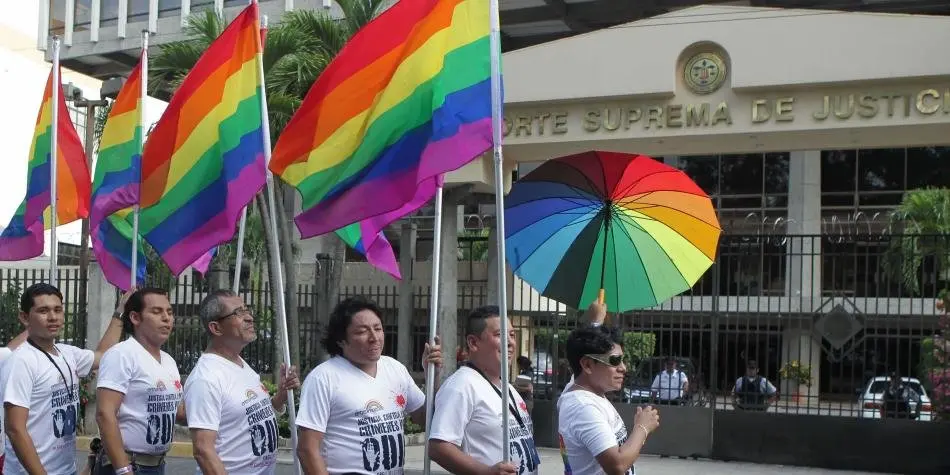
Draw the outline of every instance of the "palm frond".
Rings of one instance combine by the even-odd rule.
[[[203,44],[206,49],[224,30],[228,23],[212,9],[208,9],[191,15],[187,18],[185,24],[181,31],[192,40]]]
[[[312,85],[330,62],[332,59],[323,54],[303,51],[285,56],[269,70],[267,77],[268,88],[281,92],[304,98]]]
[[[907,290],[916,294],[920,292],[920,267],[927,256],[936,257],[938,268],[944,272],[950,270],[950,247],[948,241],[950,237],[950,189],[940,189],[930,188],[907,191],[900,204],[892,213],[890,217],[892,230],[900,235],[894,235],[884,257],[883,268],[886,273],[899,280]]]
[[[272,143],[276,143],[277,139],[300,105],[301,99],[295,95],[278,92],[268,91],[268,102],[269,122],[271,130],[271,137]]]
[[[340,7],[344,14],[344,20],[350,37],[364,26],[381,13],[386,0],[337,0]]]
[[[334,19],[323,11],[303,10],[296,10],[285,13],[278,28],[283,29],[290,29],[296,33],[300,39],[302,48],[309,52],[325,54],[332,58],[341,50],[350,36],[349,32],[341,21]]]

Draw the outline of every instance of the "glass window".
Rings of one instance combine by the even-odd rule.
[[[721,185],[720,194],[727,195],[761,194],[763,190],[763,154],[737,154],[735,155],[722,155],[720,164]]]
[[[950,185],[950,147],[924,147],[920,148],[907,148],[907,189],[931,187],[945,187]]]
[[[149,0],[128,0],[128,12],[127,23],[140,22],[145,22],[148,18]]]
[[[113,26],[117,23],[118,13],[118,0],[101,0],[100,9],[100,26]]]
[[[55,35],[63,35],[65,30],[65,0],[49,0],[50,7],[49,14],[49,33]]]
[[[181,7],[181,0],[158,0],[159,18],[171,16],[179,16]]]
[[[855,184],[856,150],[827,150],[822,152],[821,173],[821,188],[822,192],[854,192],[856,187]]]
[[[778,153],[766,153],[764,156],[764,191],[768,194],[787,194],[788,190],[789,168],[789,162],[790,154],[786,152]]]
[[[681,169],[709,195],[714,195],[718,194],[719,188],[719,163],[718,156],[689,156],[685,157],[679,157],[678,166]]]
[[[905,148],[891,148],[889,149],[870,149],[858,151],[858,191],[871,191],[903,190],[905,182]]]
[[[74,31],[80,31],[87,30],[91,19],[91,0],[76,0],[74,7]]]

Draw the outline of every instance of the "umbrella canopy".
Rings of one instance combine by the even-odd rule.
[[[516,182],[507,198],[505,217],[506,258],[514,273],[547,297],[576,308],[585,308],[604,290],[606,307],[613,312],[652,307],[692,287],[713,262],[721,229],[710,199],[685,173],[646,156],[606,152],[587,152],[548,161]]]

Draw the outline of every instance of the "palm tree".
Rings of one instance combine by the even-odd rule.
[[[285,13],[278,24],[268,31],[263,57],[263,65],[267,95],[272,143],[276,140],[300,104],[313,83],[355,32],[381,12],[388,0],[338,0],[339,5],[344,14],[344,20],[333,19],[325,11],[297,10]],[[210,44],[225,28],[226,22],[212,10],[205,10],[188,17],[184,32],[190,39],[161,45],[150,61],[149,84],[153,96],[167,98],[181,82]],[[299,324],[294,257],[292,252],[283,252],[281,264],[285,275],[288,328],[292,359],[295,364],[299,361]],[[276,204],[279,242],[282,250],[296,249],[294,235],[289,226],[293,217],[295,189],[278,181]],[[345,245],[337,236],[328,235],[326,239],[336,262],[341,262],[345,256]],[[262,193],[256,197],[256,208],[262,224],[269,222],[266,194]],[[343,266],[333,266],[330,295],[337,295]],[[271,289],[276,288],[275,283],[277,276],[271,275]]]
[[[893,236],[889,248],[885,256],[884,267],[887,272],[897,279],[910,291],[916,293],[920,291],[919,279],[920,267],[925,257],[932,256],[937,260],[937,267],[941,272],[940,280],[947,284],[950,267],[950,189],[929,188],[907,191],[901,203],[891,214],[892,229],[901,234]]]

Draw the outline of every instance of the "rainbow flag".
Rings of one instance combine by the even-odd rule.
[[[242,210],[262,188],[265,182],[264,141],[262,117],[262,84],[258,74],[262,48],[256,1],[248,6],[206,50],[173,96],[164,114],[151,133],[143,152],[140,209],[140,232],[176,275],[215,247],[229,241],[233,236]]]
[[[90,234],[92,238],[93,250],[107,280],[115,286],[126,292],[131,286],[133,235],[132,211],[139,199],[139,183],[141,175],[141,156],[143,141],[142,115],[143,85],[141,70],[146,58],[144,53],[138,65],[133,69],[114,102],[101,136],[93,183],[92,206],[90,217]],[[144,281],[146,270],[146,260],[140,236],[136,236],[137,243],[136,282]]]
[[[490,79],[489,0],[419,0],[399,2],[359,31],[320,76],[278,140],[270,164],[271,171],[299,190],[304,210],[295,220],[303,238],[323,234],[360,221],[360,241],[370,250],[381,237],[380,231],[389,223],[417,209],[433,197],[443,174],[461,167],[492,146]]]
[[[0,234],[0,261],[14,261],[27,259],[41,255],[44,249],[44,229],[48,229],[51,224],[51,135],[53,131],[52,116],[53,107],[52,98],[54,69],[51,69],[36,122],[34,136],[29,155],[26,195],[8,225]],[[87,217],[89,213],[90,177],[83,146],[72,123],[63,95],[59,93],[57,99],[58,115],[56,124],[57,142],[56,158],[57,162],[57,224],[62,225]],[[61,83],[54,86],[61,88]]]

